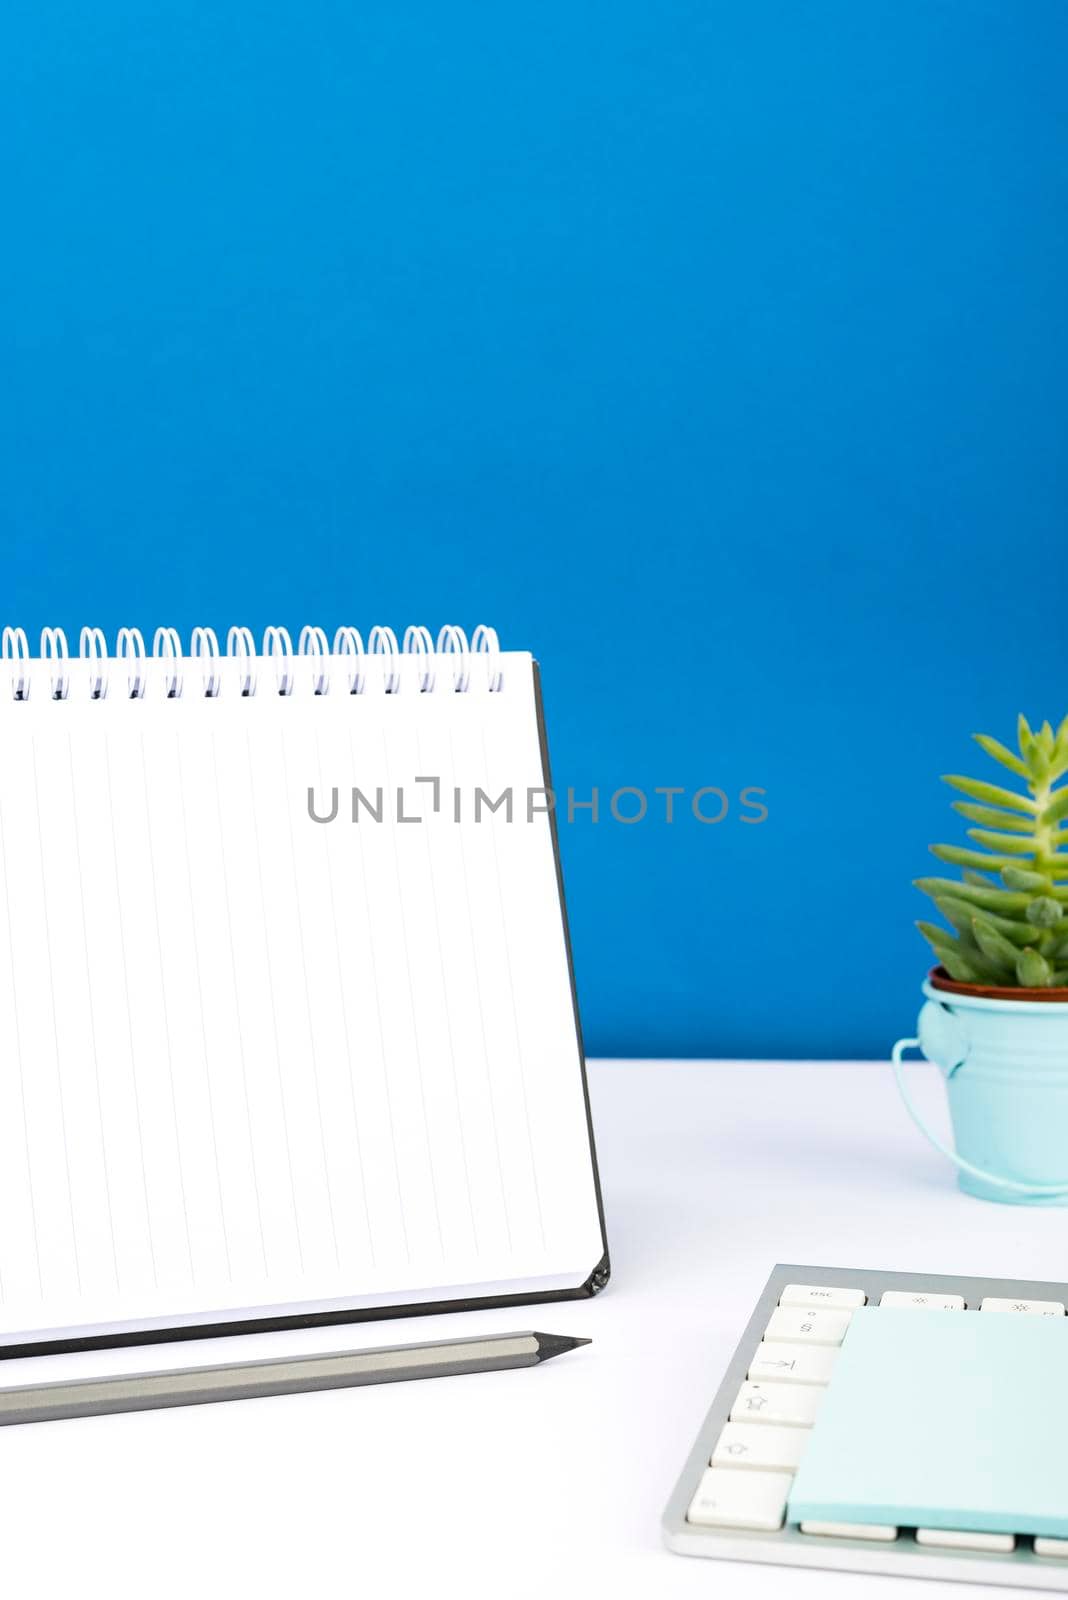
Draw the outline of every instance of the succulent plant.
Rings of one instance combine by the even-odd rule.
[[[1017,731],[1018,754],[987,734],[973,736],[984,751],[1026,785],[1027,793],[952,773],[942,780],[968,797],[953,802],[954,809],[975,825],[967,833],[978,849],[939,844],[929,847],[937,858],[962,869],[962,879],[920,878],[915,884],[932,898],[951,929],[922,921],[917,923],[945,970],[957,981],[984,985],[1042,987],[1068,985],[1068,825],[1068,784],[1054,785],[1068,770],[1068,716],[1055,734],[1049,722],[1034,732],[1021,714]]]

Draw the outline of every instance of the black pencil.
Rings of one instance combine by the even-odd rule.
[[[491,1371],[537,1365],[591,1340],[531,1332],[522,1332],[391,1347],[284,1358],[269,1358],[248,1362],[23,1386],[0,1391],[0,1426],[14,1424],[172,1407]]]

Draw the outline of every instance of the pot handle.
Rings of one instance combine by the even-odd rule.
[[[905,1051],[912,1048],[921,1049],[919,1040],[915,1038],[903,1038],[894,1043],[891,1059],[898,1089],[907,1111],[914,1123],[935,1149],[947,1157],[961,1170],[988,1183],[1013,1192],[1032,1196],[1055,1197],[1068,1195],[1068,1182],[1062,1183],[1037,1185],[1010,1179],[981,1168],[962,1158],[935,1136],[917,1111],[904,1081],[902,1059]]]

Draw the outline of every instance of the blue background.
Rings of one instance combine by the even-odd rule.
[[[0,259],[0,452],[4,622],[143,626],[488,622],[542,659],[558,785],[765,787],[770,817],[760,826],[575,821],[562,840],[588,1044],[596,1054],[879,1055],[910,1024],[927,953],[913,925],[929,839],[960,836],[937,773],[985,766],[967,733],[1068,712],[1065,636],[1068,373],[1068,6],[933,0],[447,4],[35,0],[6,8],[0,79],[5,244]]]

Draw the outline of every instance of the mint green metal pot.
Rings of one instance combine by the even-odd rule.
[[[926,1000],[919,1017],[917,1038],[899,1040],[891,1053],[898,1085],[911,1116],[930,1141],[957,1165],[959,1187],[971,1196],[1019,1204],[1068,1205],[1068,1001],[993,998],[944,990],[928,980],[922,987]],[[909,1047],[917,1047],[945,1076],[956,1149],[951,1151],[933,1135],[914,1107],[902,1077],[902,1057]]]

